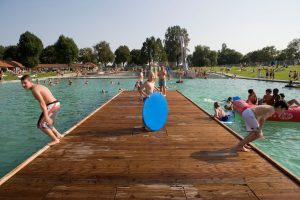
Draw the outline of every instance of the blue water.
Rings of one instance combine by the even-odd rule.
[[[15,167],[39,149],[49,142],[49,138],[36,128],[36,122],[40,113],[40,109],[36,100],[32,97],[31,92],[24,90],[19,83],[0,84],[0,177],[4,175]],[[71,86],[67,85],[67,80],[60,80],[59,84],[53,86],[49,86],[55,97],[61,101],[62,108],[55,126],[60,132],[64,132],[116,94],[119,88],[132,90],[135,80],[131,79],[122,79],[118,80],[104,79],[92,79],[88,84],[84,84],[84,80],[74,80]],[[168,85],[169,89],[177,89],[209,112],[213,113],[213,101],[221,101],[227,97],[239,95],[243,98],[247,98],[247,89],[254,88],[258,96],[262,97],[266,88],[277,88],[285,94],[287,100],[293,98],[300,100],[300,90],[283,88],[284,84],[278,83],[245,80],[219,79],[188,79],[182,84],[176,84],[174,80],[168,81]],[[263,131],[266,139],[256,141],[255,144],[262,150],[295,174],[300,177],[300,135],[300,123],[266,122]],[[232,124],[227,124],[234,130],[243,136],[247,135],[244,123],[239,115],[236,115],[236,122]],[[100,93],[101,89],[109,90],[104,94]]]

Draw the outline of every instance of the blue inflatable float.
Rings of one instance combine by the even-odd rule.
[[[142,116],[143,122],[147,129],[151,131],[157,131],[163,128],[167,120],[168,114],[168,105],[165,97],[158,92],[154,92],[154,93],[149,96],[149,97],[145,99],[142,111]]]

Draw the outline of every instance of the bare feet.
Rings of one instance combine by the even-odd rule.
[[[61,134],[60,134],[56,134],[56,135],[58,139],[61,139],[65,136]]]
[[[55,140],[55,141],[50,142],[49,141],[48,146],[50,146],[50,147],[59,143],[60,141],[59,140]]]
[[[242,148],[237,148],[237,151],[247,152],[251,151],[243,146]]]
[[[245,146],[242,147],[236,146],[231,149],[234,151],[238,151],[247,152],[251,151],[249,149],[245,148]]]
[[[248,149],[252,149],[253,148],[249,145],[247,144],[243,146]]]

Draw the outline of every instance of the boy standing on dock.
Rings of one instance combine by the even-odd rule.
[[[52,141],[53,142],[48,143],[49,146],[55,145],[55,144],[59,143],[61,138],[63,137],[54,127],[54,121],[57,115],[60,108],[60,104],[58,100],[56,100],[48,88],[42,85],[34,84],[32,81],[31,77],[28,75],[24,75],[21,79],[21,83],[23,88],[27,90],[31,90],[33,95],[39,103],[42,111],[42,113],[38,121],[37,126],[40,129],[50,137],[51,137]]]
[[[286,110],[288,110],[288,106],[286,102],[282,101],[279,101],[275,103],[274,107],[269,105],[265,105],[255,106],[249,108],[243,111],[242,116],[244,119],[246,124],[246,128],[249,133],[235,148],[238,151],[250,151],[246,148],[249,148],[248,144],[253,141],[259,138],[263,137],[262,129],[264,124],[266,120],[270,117],[276,112],[280,114]]]

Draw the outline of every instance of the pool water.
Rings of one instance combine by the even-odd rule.
[[[49,137],[36,128],[36,123],[40,113],[40,109],[38,104],[29,91],[25,91],[19,83],[6,83],[0,85],[0,177],[4,175],[46,144],[49,142]],[[120,88],[132,90],[135,82],[135,79],[90,79],[87,85],[83,79],[73,80],[73,84],[70,87],[67,80],[60,80],[59,84],[53,86],[49,86],[55,97],[61,101],[61,110],[55,126],[62,133],[70,128],[82,119],[116,94]],[[268,82],[236,79],[186,79],[183,84],[178,84],[173,80],[167,82],[168,89],[176,89],[180,91],[210,113],[213,113],[213,101],[219,101],[220,102],[230,96],[241,96],[241,98],[247,98],[247,89],[254,88],[259,98],[263,96],[267,88],[278,88],[281,92],[285,94],[287,100],[294,98],[300,100],[300,90],[294,89],[283,88],[284,84]],[[300,123],[282,122],[266,122],[263,131],[265,136],[265,140],[259,140],[255,142],[258,147],[299,177],[300,177]],[[244,123],[241,117],[237,113],[236,120],[233,124],[228,124],[233,130],[244,136],[247,134]],[[103,88],[109,92],[103,94],[100,92]]]

